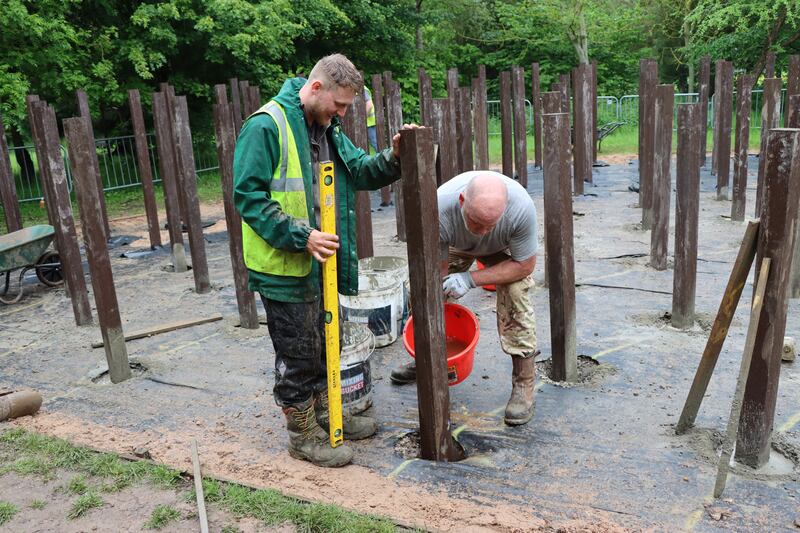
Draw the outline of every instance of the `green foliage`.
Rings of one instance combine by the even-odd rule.
[[[175,508],[164,505],[157,505],[153,511],[149,520],[142,526],[146,529],[160,529],[167,525],[170,522],[178,520],[180,517],[180,513]]]
[[[42,500],[33,500],[30,504],[30,508],[36,510],[41,510],[45,508],[46,506],[46,502]]]
[[[82,495],[86,493],[89,489],[85,476],[79,475],[72,478],[64,488],[64,491],[70,494],[77,495]]]
[[[82,517],[92,509],[101,507],[105,504],[98,494],[94,492],[88,492],[78,498],[71,507],[67,515],[68,519],[76,519]]]
[[[0,525],[4,524],[10,520],[18,513],[19,509],[14,505],[10,503],[6,502],[0,501]]]

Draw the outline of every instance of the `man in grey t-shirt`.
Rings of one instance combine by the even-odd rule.
[[[530,292],[534,285],[532,275],[536,263],[537,239],[536,211],[532,199],[519,183],[499,173],[490,171],[470,171],[458,175],[439,187],[437,192],[439,212],[440,243],[443,253],[444,295],[458,300],[476,286],[497,285],[497,325],[503,351],[511,355],[513,364],[512,393],[506,408],[504,420],[508,425],[519,425],[527,422],[533,417],[536,343],[535,318]],[[412,363],[393,370],[391,380],[399,384],[413,382],[416,378],[416,366]],[[476,258],[486,267],[473,272],[469,270]]]

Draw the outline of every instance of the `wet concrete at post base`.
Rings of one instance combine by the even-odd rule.
[[[272,400],[273,351],[266,327],[254,330],[239,329],[223,217],[204,206],[204,218],[216,215],[221,221],[205,230],[213,290],[207,295],[194,293],[191,273],[164,273],[170,255],[165,250],[132,259],[111,257],[124,328],[133,329],[222,312],[224,320],[128,342],[129,358],[142,368],[129,380],[114,386],[96,373],[106,365],[103,350],[88,348],[99,336],[98,327],[76,328],[63,289],[46,289],[30,281],[26,299],[16,306],[0,307],[0,389],[28,387],[42,392],[45,402],[39,416],[16,420],[14,424],[125,454],[135,446],[146,447],[155,460],[186,469],[191,438],[199,440],[205,469],[215,475],[384,515],[425,528],[458,530],[468,526],[509,531],[562,524],[574,519],[603,531],[615,525],[664,531],[791,531],[800,515],[800,477],[797,465],[800,442],[800,366],[795,362],[782,364],[774,431],[776,468],[761,473],[736,465],[731,472],[722,499],[712,500],[719,435],[724,431],[746,335],[752,283],[746,286],[694,428],[679,438],[673,432],[746,226],[729,220],[730,202],[714,200],[716,179],[702,169],[696,324],[690,330],[674,330],[664,315],[671,310],[672,270],[656,271],[648,266],[650,234],[639,229],[638,194],[627,190],[637,175],[635,163],[594,169],[595,186],[586,185],[587,195],[574,199],[576,268],[577,348],[583,380],[570,384],[553,383],[545,376],[550,352],[548,290],[541,286],[543,251],[541,243],[533,293],[539,349],[535,416],[526,426],[506,427],[502,418],[511,388],[511,359],[502,352],[496,330],[495,293],[474,289],[459,301],[476,313],[482,326],[472,373],[464,382],[450,388],[451,432],[465,450],[465,460],[438,464],[416,458],[411,435],[419,429],[416,386],[395,386],[388,378],[393,367],[411,361],[400,339],[370,356],[374,405],[366,412],[379,420],[377,436],[350,444],[355,450],[355,466],[329,473],[293,460],[288,457],[283,416]],[[460,505],[478,506],[493,517],[486,522],[436,519],[442,508],[398,500],[388,491],[385,502],[378,493],[396,485],[426,492],[431,503],[444,494]],[[379,208],[379,193],[372,194],[375,255],[405,256],[405,244],[395,242],[394,207]],[[543,226],[542,172],[529,168],[529,188]],[[800,337],[800,300],[789,300],[787,335]],[[753,214],[757,160],[751,158],[747,214]],[[671,229],[669,251],[675,246]]]

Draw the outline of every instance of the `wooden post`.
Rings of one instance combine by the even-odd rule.
[[[393,136],[401,129],[403,122],[400,88],[397,82],[391,81],[386,87],[387,94],[388,120],[388,130],[389,134],[388,138],[390,142]],[[406,241],[405,211],[403,207],[404,198],[402,193],[403,185],[402,180],[397,180],[393,185],[395,191],[396,211],[396,223],[398,240],[402,242]]]
[[[233,276],[241,327],[248,329],[257,329],[259,325],[254,294],[248,290],[248,273],[243,258],[241,218],[233,203],[233,164],[235,143],[236,139],[234,113],[231,105],[227,103],[226,92],[226,85],[215,85],[216,103],[213,108],[217,151],[219,160],[223,200]]]
[[[257,111],[262,105],[261,101],[260,86],[251,86],[250,88],[251,108],[253,113]]]
[[[748,158],[749,135],[753,79],[751,75],[744,74],[739,77],[737,84],[737,105],[733,184],[733,190],[731,212],[731,221],[743,221],[745,216]]]
[[[788,128],[800,128],[800,94],[793,94],[787,98],[787,109],[788,109],[785,121]]]
[[[38,95],[26,95],[26,106],[30,129],[35,150],[37,157],[37,165],[39,169],[39,176],[40,188],[47,212],[49,224],[55,227],[58,216],[53,194],[51,190],[52,181],[49,175],[49,166],[47,163],[47,152],[44,140],[43,133],[39,131],[38,126],[34,117],[33,109],[36,103],[40,101]],[[60,235],[56,232],[56,249],[59,245]]]
[[[700,406],[706,391],[739,301],[755,256],[756,246],[759,230],[759,221],[749,222],[723,296],[703,353],[675,430],[676,434],[680,435],[693,426]]]
[[[569,161],[569,117],[567,113],[543,114],[543,126],[545,139],[543,180],[544,189],[545,223],[546,261],[548,274],[552,349],[552,368],[550,378],[556,381],[576,381],[577,375],[575,290],[572,207]]]
[[[207,263],[197,187],[197,181],[186,96],[179,96],[176,100],[174,119],[178,165],[180,170],[184,203],[187,209],[184,215],[188,230],[188,235],[192,260],[192,271],[195,283],[195,289],[198,294],[210,293],[211,288]]]
[[[454,174],[451,169],[456,161],[455,154],[450,153],[450,144],[448,136],[454,134],[448,130],[447,125],[449,122],[449,100],[445,98],[441,99],[433,99],[431,109],[431,128],[433,132],[434,143],[438,144],[438,153],[436,158],[437,174],[437,184],[440,185],[452,178]]]
[[[145,209],[148,223],[148,227],[151,250],[162,246],[152,175],[146,132],[140,97],[138,89],[133,89],[128,91],[130,109],[135,141],[137,161],[142,185]]]
[[[489,169],[488,132],[487,95],[486,82],[486,70],[484,65],[479,65],[479,74],[478,78],[472,80],[474,109],[474,129],[477,163],[479,169]]]
[[[175,154],[172,148],[172,134],[169,121],[165,93],[156,91],[152,96],[156,143],[163,189],[174,272],[184,272],[188,269],[185,254],[178,197],[178,186],[175,174]]]
[[[710,84],[710,56],[706,55],[701,58],[699,72],[699,101],[701,108],[701,123],[702,127],[701,138],[701,166],[705,166],[706,162],[707,139],[708,125],[708,108]]]
[[[502,174],[514,178],[513,157],[512,118],[511,85],[511,75],[509,71],[503,71],[500,77],[500,108],[501,130],[502,170]]]
[[[432,86],[430,76],[428,76],[424,68],[419,67],[418,72],[419,95],[420,117],[421,125],[430,126],[431,114]]]
[[[771,258],[770,272],[755,340],[752,361],[748,376],[740,418],[740,430],[737,441],[735,457],[737,461],[755,467],[764,465],[769,458],[776,402],[787,311],[787,291],[798,211],[798,201],[800,197],[800,129],[776,129],[770,131],[765,154],[766,166],[761,223],[763,228],[759,235],[757,251],[757,270],[764,258]]]
[[[36,130],[40,137],[43,152],[38,156],[43,158],[42,164],[47,167],[46,176],[50,182],[48,191],[50,195],[45,201],[52,203],[57,245],[67,290],[71,300],[76,324],[80,326],[93,323],[91,312],[72,210],[63,159],[60,149],[60,141],[55,113],[44,101],[32,102],[33,119],[36,124]]]
[[[240,96],[242,104],[241,106],[242,116],[242,123],[252,112],[250,106],[251,102],[249,96],[249,80],[239,80],[239,88]]]
[[[237,138],[243,124],[241,102],[239,91],[239,80],[236,78],[231,78],[229,81],[231,96],[231,101],[235,132]]]
[[[70,165],[82,221],[82,230],[100,328],[111,381],[117,383],[129,379],[131,373],[113,277],[106,236],[102,224],[101,190],[97,186],[97,175],[99,165],[92,132],[89,126],[90,120],[85,117],[78,117],[63,120],[64,130],[68,145]]]
[[[789,118],[796,113],[800,113],[800,109],[797,109],[797,105],[793,103],[792,97],[796,95],[800,94],[800,55],[789,55],[789,62],[787,76],[787,91],[786,95],[787,99],[786,114],[786,118],[785,127],[798,127],[790,125]]]
[[[12,173],[8,147],[6,142],[4,124],[0,115],[0,199],[2,203],[6,225],[8,233],[22,229],[23,225],[19,206],[14,177]]]
[[[561,95],[560,91],[544,92],[541,97],[543,109],[543,114],[553,114],[562,113],[561,103]]]
[[[453,156],[452,177],[461,172],[462,165],[459,141],[458,123],[459,109],[459,101],[458,94],[459,82],[458,69],[452,68],[447,71],[446,89],[447,91],[448,107],[450,111],[449,126],[448,128],[452,133],[445,138],[449,140],[450,146],[450,152]]]
[[[591,118],[591,90],[589,85],[591,81],[589,65],[581,64],[573,70],[572,89],[573,87],[574,115],[573,119],[574,127],[574,144],[573,153],[574,175],[574,189],[576,195],[583,194],[584,182],[592,183],[592,145]]]
[[[733,108],[733,63],[728,61],[718,62],[718,77],[720,78],[718,99],[719,103],[719,123],[717,172],[717,200],[727,200],[730,178],[731,127]]]
[[[800,241],[800,231],[796,231],[795,233],[792,264],[790,279],[790,291],[789,293],[791,298],[800,298],[800,244],[797,243]],[[791,114],[786,117],[787,128],[800,128],[800,94],[794,94],[788,97],[788,103],[787,107]]]
[[[769,78],[764,80],[762,116],[760,138],[761,142],[760,147],[756,194],[756,209],[755,216],[760,218],[764,183],[765,179],[766,149],[767,140],[771,129],[779,127],[780,113],[781,89],[781,80],[776,78]]]
[[[514,164],[516,171],[518,181],[523,187],[527,188],[528,177],[527,172],[527,135],[525,109],[525,77],[524,68],[515,65],[512,69],[512,96],[514,123]]]
[[[538,62],[531,65],[532,77],[532,97],[534,128],[534,150],[535,154],[534,163],[536,168],[542,168],[542,111],[540,76],[540,66]]]
[[[641,225],[643,230],[651,229],[653,218],[652,214],[654,145],[655,141],[655,112],[654,108],[655,90],[658,80],[658,66],[655,60],[651,59],[640,60],[639,113],[639,173],[640,183],[639,198],[642,209],[642,220]]]
[[[722,70],[724,69],[725,59],[718,59],[715,63],[714,89],[713,98],[713,121],[712,144],[712,165],[711,174],[716,176],[718,168],[719,146],[719,136],[721,129],[720,118],[721,120],[720,105],[720,99],[722,76]]]
[[[562,95],[562,112],[564,112],[571,116],[571,109],[570,96],[571,92],[570,73],[559,75],[560,88]],[[572,144],[572,139],[570,141]]]
[[[176,100],[175,88],[167,83],[161,83],[160,87],[165,96],[167,116],[171,141],[170,147],[173,152],[174,172],[179,209],[179,218],[182,223],[181,230],[182,232],[185,225],[188,229],[187,215],[186,196],[184,193],[183,174],[179,157],[179,145],[178,132],[175,126]],[[249,107],[249,101],[247,97],[249,85],[241,86],[240,90],[244,108]]]
[[[695,305],[698,232],[700,170],[697,162],[700,156],[700,109],[698,104],[678,105],[678,118],[676,172],[675,239],[672,313],[671,322],[674,328],[689,329],[694,323]]]
[[[674,97],[674,86],[665,84],[656,86],[655,105],[655,138],[653,186],[653,226],[651,234],[651,266],[657,270],[665,270],[667,266],[668,238],[669,232],[671,184],[670,168]]]
[[[449,431],[449,400],[444,323],[444,312],[439,257],[439,228],[432,131],[428,128],[421,128],[401,131],[401,167],[405,184],[403,189],[406,218],[411,226],[407,245],[411,291],[411,305],[414,311],[413,327],[417,362],[417,388],[420,430],[421,458],[430,460],[443,461],[455,459],[453,439]]]
[[[356,191],[356,221],[357,253],[359,258],[370,257],[374,256],[373,247],[373,235],[369,194],[367,191]],[[369,153],[369,145],[366,126],[366,114],[365,101],[363,95],[357,95],[342,120],[342,125],[346,136],[350,138],[354,145]]]
[[[385,97],[383,88],[382,77],[379,73],[372,76],[372,92],[373,104],[375,108],[376,126],[376,145],[379,152],[387,147],[386,119],[385,104]],[[388,206],[392,203],[390,186],[381,187],[381,206],[384,207]]]
[[[590,85],[591,89],[591,103],[590,107],[591,113],[592,149],[592,163],[597,161],[598,138],[597,117],[597,102],[598,98],[597,89],[597,60],[592,60],[590,64],[591,70],[591,81]]]
[[[474,170],[473,159],[472,136],[472,125],[470,95],[471,91],[469,87],[456,87],[456,106],[455,110],[456,118],[456,133],[458,173]]]
[[[91,139],[95,140],[92,123],[91,113],[88,101],[88,96],[82,89],[75,92],[80,116],[87,119],[89,123],[89,128],[88,130],[91,135]],[[111,234],[104,195],[104,186],[101,173],[97,172],[96,178],[100,193],[100,203],[103,225],[106,235],[106,239],[110,238]]]
[[[776,52],[768,52],[766,56],[765,67],[765,71],[764,78],[776,78]]]

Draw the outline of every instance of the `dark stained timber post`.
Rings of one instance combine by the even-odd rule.
[[[453,158],[451,165],[451,176],[447,178],[448,180],[459,173],[461,168],[460,151],[458,140],[458,129],[459,101],[458,94],[459,82],[458,69],[452,68],[447,71],[446,85],[449,115],[448,121],[449,125],[448,129],[451,133],[448,134],[446,138],[449,143],[449,152]]]
[[[91,113],[88,101],[88,95],[82,90],[78,90],[76,93],[79,115],[87,119],[89,124],[89,128],[88,130],[91,135],[91,139],[95,140],[92,123]],[[106,233],[106,239],[110,238],[111,234],[108,220],[107,211],[104,195],[104,185],[102,180],[102,176],[99,172],[96,176],[97,182],[100,192],[100,198],[101,212],[103,223],[103,227]]]
[[[733,62],[726,61],[721,64],[722,68],[718,73],[720,77],[719,112],[719,124],[720,130],[718,138],[718,147],[719,153],[717,163],[717,200],[727,200],[730,180],[731,138],[733,106]]]
[[[419,67],[418,70],[418,86],[420,111],[421,125],[430,126],[430,120],[432,93],[431,79],[427,74],[424,68]]]
[[[569,166],[569,117],[567,113],[543,114],[544,144],[544,190],[545,226],[546,258],[549,288],[550,321],[552,345],[552,368],[550,378],[556,381],[575,381],[577,377],[575,287],[571,188]]]
[[[138,89],[133,89],[128,91],[130,109],[135,141],[137,162],[142,185],[145,209],[148,223],[148,229],[151,248],[161,247],[162,244],[159,225],[157,207],[153,185],[152,170],[150,162],[146,131],[140,96]]]
[[[477,163],[477,169],[489,169],[488,135],[488,123],[487,100],[486,77],[486,70],[484,65],[479,65],[479,75],[477,79],[473,79],[474,120],[474,129]]]
[[[449,162],[450,158],[449,149],[449,143],[445,140],[447,120],[448,103],[448,99],[443,98],[441,99],[433,99],[431,109],[431,128],[433,132],[433,139],[438,148],[436,156],[437,185],[440,185],[449,179]]]
[[[676,171],[675,241],[672,313],[671,322],[673,327],[683,329],[689,328],[694,324],[695,304],[698,231],[700,171],[697,162],[700,156],[700,109],[698,104],[678,105],[678,117]]]
[[[536,168],[542,168],[542,112],[540,73],[540,67],[538,62],[531,65],[532,77],[532,93],[533,119],[534,123],[533,127],[534,137],[534,163]]]
[[[512,115],[511,88],[511,75],[509,71],[503,71],[500,77],[500,103],[501,137],[502,173],[510,178],[514,176],[513,162]]]
[[[179,209],[180,219],[184,225],[187,225],[187,207],[185,203],[186,197],[184,193],[183,173],[179,156],[179,145],[178,132],[175,126],[176,100],[175,88],[167,83],[160,84],[165,97],[168,124],[170,132],[171,144],[170,146],[173,152],[172,160],[174,165],[174,173]],[[241,94],[243,102],[243,106],[249,106],[247,96],[249,85],[242,87],[240,83]]]
[[[760,146],[756,194],[756,208],[755,215],[757,218],[761,216],[762,206],[763,189],[765,178],[765,173],[766,157],[764,157],[768,136],[768,132],[772,129],[779,127],[780,117],[781,85],[781,80],[776,78],[769,78],[764,80],[763,100],[761,129],[760,134],[761,145]]]
[[[655,138],[653,194],[653,226],[651,234],[651,266],[657,270],[666,270],[667,266],[671,185],[670,166],[671,153],[674,98],[674,86],[665,84],[656,86],[655,109]]]
[[[591,106],[590,104],[591,116],[592,146],[592,163],[597,161],[598,138],[597,119],[597,103],[598,99],[597,88],[597,60],[593,60],[590,65],[591,69],[591,81],[590,85],[591,89]]]
[[[160,171],[164,193],[164,197],[174,272],[184,272],[188,269],[186,261],[179,206],[177,181],[175,175],[175,155],[172,149],[172,135],[169,123],[165,94],[161,92],[155,92],[152,99],[156,141]]]
[[[444,324],[444,311],[439,252],[439,231],[436,183],[432,132],[429,127],[401,131],[401,168],[403,174],[406,216],[410,226],[409,237],[407,244],[415,345],[417,361],[417,388],[420,430],[421,457],[428,460],[445,461],[457,459],[456,450],[449,428],[449,397]]]
[[[514,66],[512,69],[512,94],[514,125],[514,153],[515,167],[518,180],[523,187],[527,187],[527,130],[525,108],[526,93],[525,88],[525,73],[522,67]]]
[[[92,318],[75,225],[72,213],[71,204],[63,158],[60,149],[60,141],[55,112],[44,102],[35,102],[32,106],[33,116],[37,131],[41,137],[43,152],[38,156],[44,158],[43,163],[47,168],[46,176],[50,181],[49,191],[52,195],[46,200],[52,203],[55,216],[53,223],[57,237],[57,245],[67,290],[70,297],[76,323],[80,326],[91,324]],[[104,231],[101,224],[100,229]]]
[[[107,240],[103,229],[100,197],[101,193],[97,186],[97,176],[99,165],[88,118],[83,117],[66,119],[63,121],[74,185],[82,221],[83,233],[97,313],[110,376],[112,383],[118,383],[131,378],[131,373],[108,250]]]
[[[554,114],[561,113],[561,95],[559,91],[555,91],[551,92],[546,92],[542,94],[543,114]]]
[[[765,66],[765,70],[764,74],[765,78],[772,78],[776,77],[776,52],[768,52],[766,57]]]
[[[787,97],[787,109],[788,109],[785,121],[786,123],[786,127],[793,128],[800,128],[800,94],[795,94]]]
[[[46,149],[44,144],[43,135],[39,130],[34,117],[33,109],[36,103],[40,101],[38,95],[26,95],[26,106],[30,129],[37,158],[37,165],[39,169],[39,176],[40,188],[47,212],[49,224],[55,226],[58,215],[56,211],[53,195],[51,191],[51,180],[48,175],[49,169],[47,164]],[[59,245],[60,234],[56,232],[56,249]]]
[[[570,73],[559,75],[559,80],[562,97],[562,112],[564,112],[571,116],[571,109],[570,98],[571,90]]]
[[[250,108],[249,87],[249,80],[239,80],[239,89],[241,101],[242,119],[242,123],[252,112]]]
[[[403,122],[400,88],[397,82],[392,81],[386,87],[387,94],[389,143],[391,144],[392,137],[401,129]],[[404,216],[405,212],[403,205],[404,198],[402,193],[403,185],[402,180],[397,180],[393,185],[395,191],[396,211],[396,224],[398,240],[405,243],[407,234]]]
[[[762,155],[766,160],[766,167],[761,221],[762,227],[758,241],[756,266],[757,272],[763,258],[771,258],[771,266],[744,395],[735,455],[737,461],[753,467],[763,466],[769,459],[779,379],[787,312],[787,291],[800,192],[800,129],[774,129],[769,133],[766,150]]]
[[[473,146],[472,112],[471,109],[471,89],[468,87],[460,87],[458,90],[458,101],[457,134],[459,149],[460,173],[474,170]]]
[[[357,253],[359,258],[370,257],[374,255],[370,197],[368,191],[357,191],[356,196],[357,245]],[[366,122],[366,105],[363,93],[356,96],[351,106],[353,131],[347,134],[356,146],[369,154],[369,145]]]
[[[202,294],[210,292],[211,288],[208,269],[197,188],[196,168],[193,153],[193,147],[189,121],[188,108],[185,96],[179,96],[176,100],[174,120],[177,143],[178,165],[182,174],[182,178],[184,202],[187,208],[184,216],[188,229],[188,235],[192,260],[192,270],[194,277],[196,293]]]
[[[790,276],[790,298],[800,298],[800,244],[797,243],[800,241],[800,231],[796,231],[795,234],[792,264],[792,268]],[[787,128],[800,128],[800,94],[794,94],[788,97],[788,108],[791,114],[786,118]]]
[[[223,199],[234,283],[241,326],[247,329],[257,329],[259,324],[254,293],[248,290],[248,273],[243,258],[241,218],[233,203],[233,162],[236,136],[232,106],[226,102],[226,85],[216,85],[215,89],[216,95],[216,103],[213,108],[217,150],[219,161]]]
[[[731,214],[731,221],[743,221],[745,217],[749,137],[753,79],[751,75],[744,74],[739,77],[737,84],[737,97],[736,130],[734,158],[733,187]]]
[[[372,96],[376,120],[376,146],[378,151],[381,151],[387,147],[385,100],[382,78],[381,74],[374,74],[372,77]],[[380,192],[381,196],[381,206],[385,207],[391,204],[391,189],[389,185],[381,188]]]
[[[708,109],[710,85],[710,67],[711,61],[710,56],[706,55],[701,58],[699,72],[699,102],[701,106],[701,121],[702,127],[701,140],[701,166],[705,166],[706,162],[708,122]]]
[[[252,106],[253,112],[257,111],[262,105],[261,100],[260,86],[251,86],[251,94]]]
[[[658,79],[658,66],[655,60],[643,60],[640,84],[640,113],[639,117],[640,143],[639,175],[640,179],[640,205],[642,209],[642,218],[641,225],[643,230],[648,230],[652,228],[653,180],[654,147],[655,141],[655,91]]]
[[[236,78],[231,78],[229,81],[231,95],[233,115],[235,131],[237,138],[242,125],[243,120],[242,117],[242,113],[241,100],[239,92],[239,80]]]
[[[721,120],[720,105],[721,101],[720,97],[721,89],[721,83],[723,78],[722,73],[725,63],[725,59],[718,59],[715,63],[714,92],[713,95],[713,120],[712,143],[712,163],[711,174],[716,176],[718,168],[719,148],[719,136],[721,129],[720,118]]]
[[[14,177],[12,172],[8,148],[5,136],[5,131],[2,116],[0,116],[0,199],[2,203],[6,225],[8,233],[22,229],[22,221],[16,189]]]
[[[442,132],[442,143],[440,147],[444,174],[442,178],[442,182],[446,182],[458,174],[459,162],[456,131],[447,126],[453,123],[453,118],[457,110],[451,107],[451,102],[449,98],[446,98],[444,104],[444,128]]]
[[[590,65],[582,64],[573,70],[573,78],[572,82],[574,106],[574,145],[573,152],[574,174],[574,189],[576,195],[583,193],[584,182],[592,183],[592,154],[591,109],[591,75],[589,71]]]
[[[800,94],[800,55],[790,55],[787,76],[787,91],[786,95],[787,99],[786,122],[785,123],[786,127],[797,127],[790,124],[789,117],[795,114],[800,114],[800,109],[797,109],[797,105],[792,99],[793,96]]]

